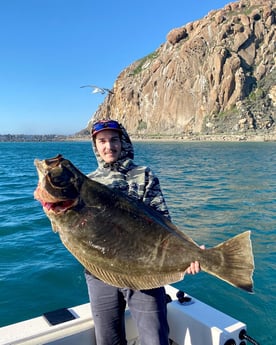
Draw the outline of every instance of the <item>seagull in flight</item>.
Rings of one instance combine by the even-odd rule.
[[[95,85],[83,85],[85,86],[81,86],[81,88],[88,87],[92,88],[93,89],[91,93],[94,94],[94,93],[98,93],[105,94],[107,92],[109,94],[114,94],[114,92],[107,88],[102,88]]]

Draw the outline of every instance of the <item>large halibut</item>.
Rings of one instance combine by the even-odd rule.
[[[242,233],[212,248],[203,250],[190,238],[177,228],[174,224],[147,205],[120,192],[116,191],[90,179],[82,173],[68,160],[59,155],[53,158],[42,160],[35,160],[39,178],[38,185],[34,193],[34,197],[41,202],[44,211],[50,220],[54,231],[59,233],[60,239],[64,245],[88,271],[108,284],[120,287],[126,287],[139,290],[154,288],[175,282],[183,279],[185,272],[191,262],[199,261],[201,269],[235,286],[250,292],[254,291],[252,277],[254,269],[254,262],[250,237],[250,230]]]

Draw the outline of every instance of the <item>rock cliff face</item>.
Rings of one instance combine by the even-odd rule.
[[[269,131],[276,133],[276,116],[275,112],[276,100],[276,81],[275,55],[276,35],[275,31],[276,15],[276,7],[275,0],[241,0],[229,4],[220,10],[210,12],[202,19],[171,30],[167,35],[167,40],[155,51],[142,59],[135,62],[122,71],[115,82],[113,89],[114,94],[109,94],[94,115],[94,119],[111,117],[121,121],[132,134],[141,135],[175,135],[232,133]]]

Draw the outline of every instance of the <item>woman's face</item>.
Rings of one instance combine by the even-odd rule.
[[[121,153],[121,148],[122,148],[120,136],[118,132],[113,130],[105,130],[96,134],[95,143],[98,152],[101,158],[107,163],[112,163],[116,162],[119,158]]]

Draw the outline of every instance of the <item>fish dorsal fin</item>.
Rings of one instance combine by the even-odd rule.
[[[157,272],[146,274],[140,275],[127,271],[125,273],[108,270],[103,269],[97,265],[87,261],[82,257],[72,248],[68,242],[63,242],[64,245],[92,275],[96,276],[99,279],[110,285],[115,286],[121,288],[129,288],[135,290],[150,289],[163,286],[167,284],[176,282],[181,280],[184,278],[185,272],[177,272],[163,273],[165,272],[155,273]]]
[[[94,275],[99,279],[110,285],[112,285],[121,288],[129,288],[135,290],[150,289],[163,286],[172,283],[182,280],[184,278],[185,272],[178,272],[165,274],[163,273],[158,274],[156,273],[141,276],[139,275],[133,275],[127,271],[125,274],[108,271],[102,269],[90,263],[82,263],[89,272]]]

